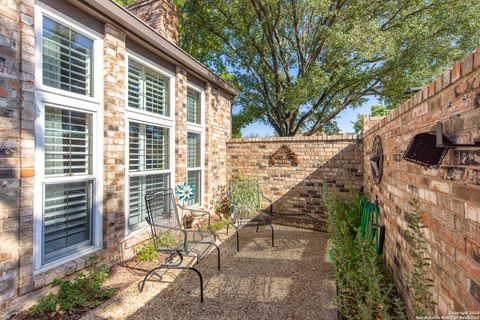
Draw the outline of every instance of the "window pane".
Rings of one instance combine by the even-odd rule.
[[[138,224],[145,221],[145,217],[147,216],[145,200],[145,195],[151,192],[154,192],[158,190],[169,188],[169,174],[159,174],[157,175],[148,175],[131,177],[129,183],[129,226],[133,227]]]
[[[43,67],[43,84],[48,86],[88,96],[93,96],[92,84],[93,62],[93,40],[51,19],[45,16],[43,18]]]
[[[195,171],[189,171],[188,174],[187,180],[188,184],[191,184],[195,190],[195,194],[194,194],[193,198],[188,201],[188,205],[200,204],[201,186],[201,170],[197,170]]]
[[[187,122],[189,122],[199,124],[201,123],[201,113],[200,94],[199,92],[192,89],[188,88],[187,93]]]
[[[168,152],[169,148],[169,134],[168,129],[157,126],[130,122],[129,125],[129,167],[130,171],[145,171],[169,169],[169,156]]]
[[[72,253],[75,248],[92,244],[91,228],[92,224],[92,181],[54,184],[44,186],[45,187],[43,222],[43,263],[47,263]]]
[[[139,63],[132,59],[130,59],[128,68],[129,72],[128,77],[128,103],[129,107],[162,115],[169,116],[168,97],[168,79],[157,72]]]
[[[91,174],[92,150],[91,146],[92,136],[92,120],[89,114],[46,106],[45,109],[45,176],[61,176]]]
[[[200,167],[201,165],[201,138],[200,134],[188,132],[187,137],[187,167],[190,168]]]

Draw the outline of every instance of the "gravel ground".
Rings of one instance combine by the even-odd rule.
[[[89,313],[83,320],[102,319],[269,319],[336,319],[336,312],[332,302],[335,292],[331,266],[326,260],[327,237],[325,233],[279,225],[275,225],[276,247],[270,247],[270,233],[268,227],[262,227],[257,234],[254,228],[245,228],[240,231],[241,249],[238,253],[235,247],[235,238],[220,232],[222,259],[222,271],[216,271],[216,253],[212,252],[197,266],[204,276],[205,300],[203,304],[199,302],[199,291],[198,276],[190,271],[183,272],[169,271],[159,279],[148,281],[143,292],[139,293],[137,283],[125,289],[110,301]]]

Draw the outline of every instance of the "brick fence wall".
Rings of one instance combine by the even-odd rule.
[[[473,139],[480,136],[480,49],[473,53],[447,71],[411,99],[404,103],[391,114],[372,126],[364,135],[364,158],[365,186],[371,197],[377,196],[381,207],[381,220],[386,226],[386,236],[385,249],[386,263],[394,276],[399,290],[406,299],[410,317],[412,319],[412,293],[404,282],[405,274],[412,270],[412,260],[404,234],[411,209],[408,203],[413,197],[419,199],[422,220],[427,227],[426,231],[428,252],[432,260],[431,275],[434,281],[434,298],[437,303],[435,311],[437,315],[447,315],[449,311],[480,311],[480,149],[467,149],[457,148],[450,150],[439,169],[428,169],[401,159],[412,137],[418,133],[432,131],[437,121],[443,121],[445,135],[456,143],[473,143]],[[368,162],[374,138],[378,135],[382,138],[384,154],[384,169],[382,181],[378,185],[373,182],[372,172]]]
[[[298,213],[319,214],[323,218],[322,184],[326,183],[344,188],[347,180],[355,187],[360,187],[362,183],[362,148],[361,143],[355,135],[333,135],[331,136],[297,137],[241,139],[230,140],[227,145],[227,165],[229,177],[239,174],[258,179],[261,185],[262,191],[266,196],[274,201],[274,211],[280,213],[300,214]],[[298,165],[289,164],[285,165],[272,164],[270,157],[285,144],[297,155]]]

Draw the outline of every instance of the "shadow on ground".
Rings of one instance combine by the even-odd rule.
[[[276,225],[276,245],[273,249],[270,245],[270,229],[265,228],[256,233],[254,228],[241,229],[241,252],[235,251],[235,238],[231,237],[225,240],[221,247],[222,253],[222,271],[216,271],[216,253],[212,252],[198,267],[204,275],[205,301],[202,305],[199,301],[199,291],[198,276],[192,272],[183,272],[163,291],[155,295],[141,307],[129,315],[127,304],[134,303],[136,296],[124,296],[122,303],[125,307],[124,319],[299,319],[335,319],[335,311],[332,301],[335,291],[335,287],[330,264],[326,262],[326,253],[327,239],[326,234],[308,230]],[[152,279],[145,286],[155,286],[160,284]]]

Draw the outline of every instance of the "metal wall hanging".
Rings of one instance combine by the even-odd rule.
[[[426,167],[433,168],[438,168],[440,164],[445,156],[448,150],[444,147],[437,147],[436,142],[436,135],[428,133],[420,133],[413,137],[408,146],[403,156],[403,159]]]
[[[270,156],[270,161],[271,165],[278,166],[297,166],[298,164],[298,156],[286,145],[284,145],[281,147],[274,153]]]
[[[438,168],[443,160],[449,148],[461,147],[464,148],[480,148],[480,140],[476,139],[473,144],[456,144],[451,142],[448,138],[443,135],[443,123],[437,122],[435,129],[435,134],[431,133],[420,133],[413,137],[408,146],[403,156],[403,159],[429,168]]]
[[[384,158],[383,153],[383,149],[381,140],[380,136],[376,136],[373,143],[372,151],[370,157],[370,164],[372,171],[373,177],[376,184],[380,183],[382,177],[383,171],[383,160]]]

